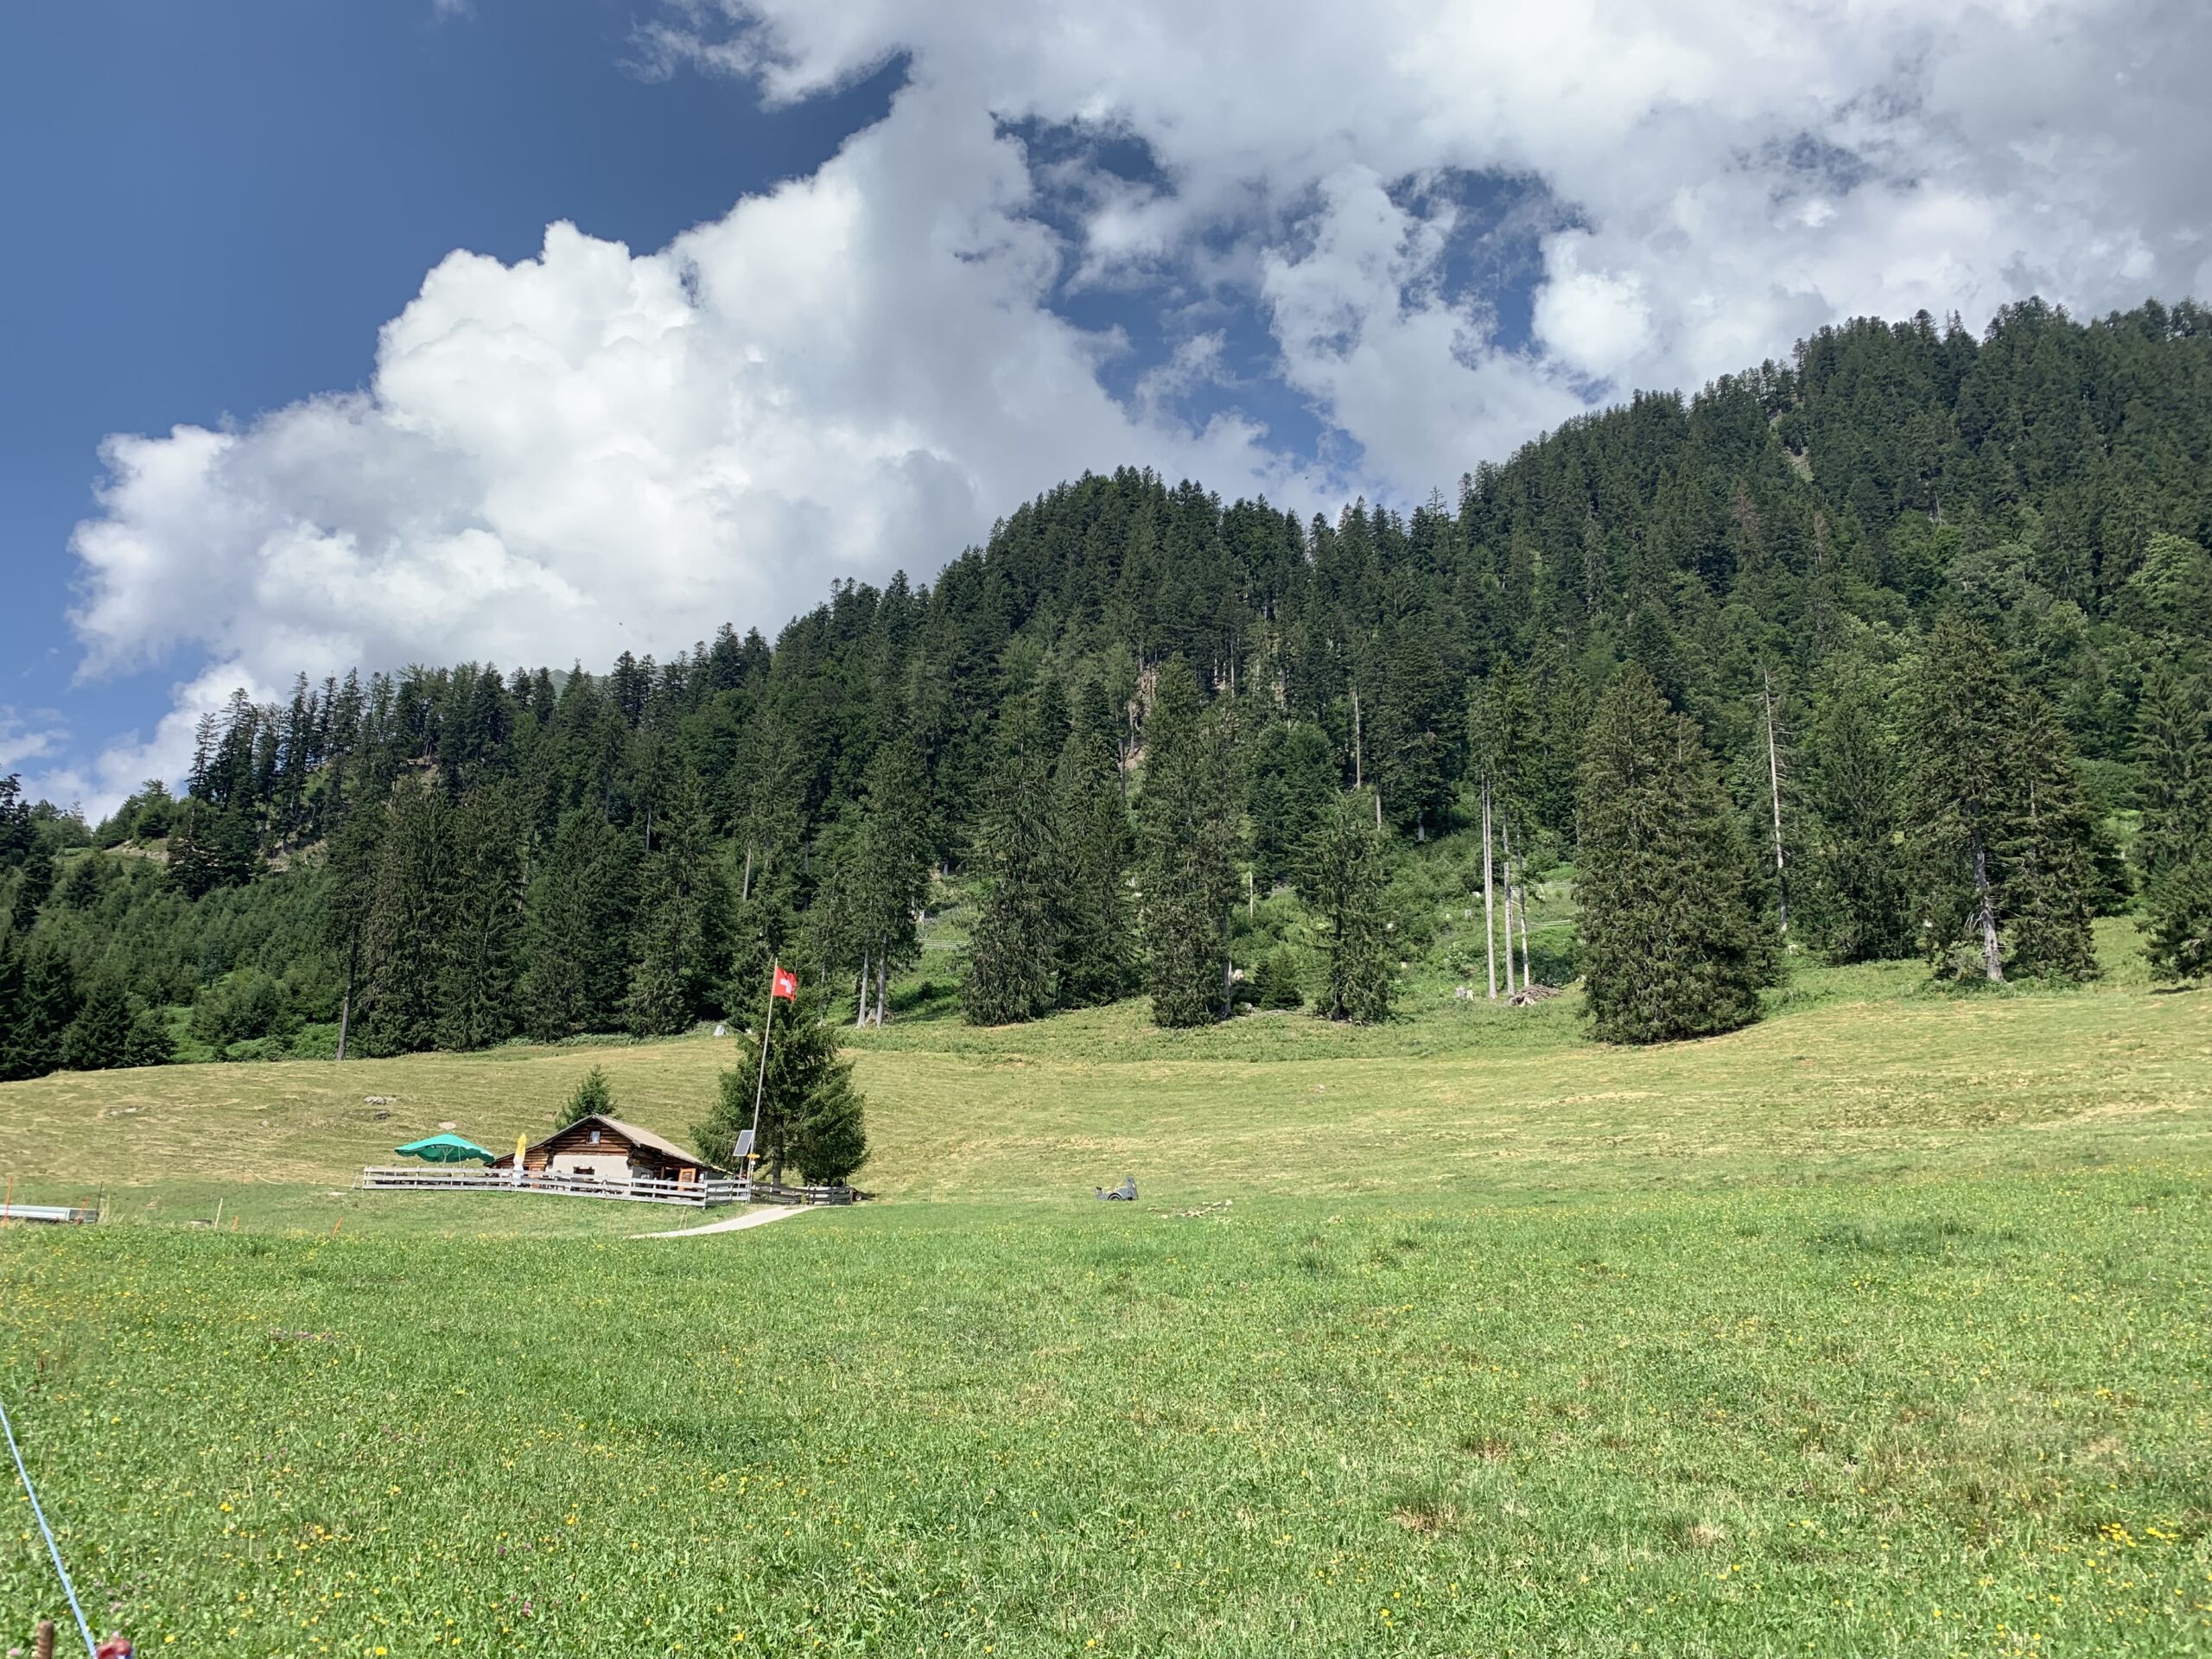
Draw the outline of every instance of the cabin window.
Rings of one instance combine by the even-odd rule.
[[[601,1143],[601,1132],[595,1128],[589,1132],[588,1138],[589,1143],[595,1146]]]

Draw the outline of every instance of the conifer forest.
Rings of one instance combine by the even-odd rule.
[[[2212,922],[2212,315],[2190,303],[2083,321],[2032,302],[2003,312],[1980,338],[1932,318],[1849,323],[1689,396],[1656,391],[1562,427],[1408,512],[1358,502],[1313,519],[1130,469],[1057,484],[925,579],[842,582],[773,639],[728,628],[664,661],[429,665],[310,681],[267,705],[242,692],[203,727],[182,788],[150,784],[99,825],[0,783],[0,1077],[162,1061],[188,1042],[235,1058],[299,1051],[300,1033],[367,1056],[753,1019],[772,957],[798,968],[819,1015],[880,1023],[936,911],[963,906],[957,1007],[979,1025],[1141,995],[1162,1026],[1201,1025],[1258,1005],[1361,1022],[1389,1018],[1402,963],[1430,943],[1396,882],[1419,860],[1449,859],[1481,942],[1460,968],[1479,997],[1583,980],[1596,1039],[1648,1043],[1742,1026],[1793,959],[1916,958],[1959,982],[2094,976],[2093,917],[2139,911],[2158,975],[2198,976]],[[1580,905],[1572,945],[1529,950],[1529,893],[1567,881]],[[1268,894],[1294,899],[1295,925],[1253,924]]]

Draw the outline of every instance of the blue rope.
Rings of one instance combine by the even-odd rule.
[[[96,1644],[83,1614],[51,1530],[43,1514],[31,1479],[9,1422],[3,1404],[0,1404],[0,1431],[3,1431],[19,1474],[78,1624],[88,1654],[97,1659]]]

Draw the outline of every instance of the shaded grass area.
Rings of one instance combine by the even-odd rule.
[[[147,1649],[226,1654],[817,1652],[1042,1655],[2191,1653],[2212,1645],[2212,1355],[2206,1165],[2190,1158],[2069,1175],[1940,1177],[1802,1189],[1345,1205],[1329,1198],[1246,1199],[1192,1216],[1168,1206],[895,1205],[817,1215],[759,1234],[663,1243],[512,1236],[515,1211],[476,1206],[476,1236],[14,1230],[0,1236],[0,1373],[84,1588]],[[13,1525],[0,1542],[0,1608],[37,1610],[56,1598]]]

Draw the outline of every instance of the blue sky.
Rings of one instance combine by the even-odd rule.
[[[773,629],[842,576],[926,575],[1021,499],[1084,469],[1133,462],[1312,512],[1362,495],[1408,505],[1594,404],[1753,365],[1836,317],[1958,310],[1973,324],[2030,292],[2092,311],[2212,288],[2212,118],[2197,79],[2212,54],[2212,10],[2192,0],[1631,0],[1541,8],[1470,0],[16,0],[0,12],[0,768],[97,815],[148,774],[175,775],[196,714],[237,686],[281,696],[293,676],[429,661],[555,662],[679,649],[724,620]]]
[[[369,376],[378,328],[416,295],[426,270],[455,246],[514,260],[535,251],[550,221],[569,218],[593,233],[648,249],[781,178],[812,171],[849,133],[883,115],[898,65],[833,97],[770,114],[743,84],[687,72],[648,80],[631,67],[631,8],[608,0],[484,0],[448,13],[423,0],[233,0],[199,6],[163,0],[19,0],[0,15],[0,205],[15,252],[0,264],[0,314],[15,320],[0,350],[0,550],[10,599],[0,610],[0,705],[91,738],[143,723],[164,707],[176,662],[73,685],[81,652],[66,621],[76,568],[67,550],[73,526],[93,512],[99,447],[106,434],[238,419],[320,390],[359,385]]]

